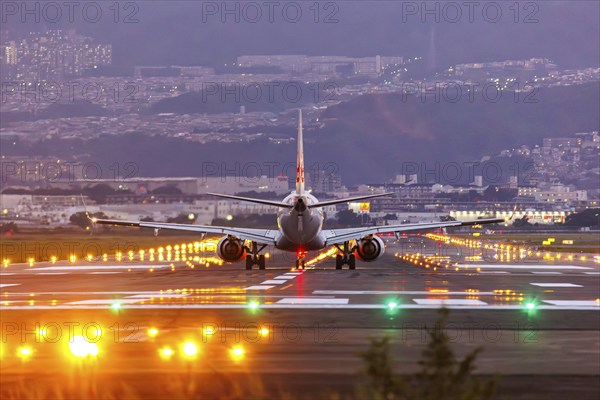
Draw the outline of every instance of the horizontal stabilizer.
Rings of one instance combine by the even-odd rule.
[[[276,207],[285,208],[292,208],[293,205],[281,202],[259,199],[243,197],[232,195],[221,194],[211,193],[206,193],[212,196],[230,199],[243,201],[260,204],[268,205]]]
[[[342,199],[338,199],[319,202],[314,204],[309,204],[308,207],[313,208],[321,207],[338,204],[346,203],[373,198],[392,195],[395,193],[381,193],[379,194],[375,194],[355,197]]]

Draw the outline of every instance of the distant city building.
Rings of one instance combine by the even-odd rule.
[[[403,57],[389,57],[381,56],[357,58],[342,56],[317,56],[295,55],[245,55],[237,58],[237,64],[241,67],[277,67],[286,72],[301,73],[307,73],[311,72],[320,74],[333,75],[363,75],[376,76],[382,73],[383,69],[390,66],[403,63]]]
[[[339,174],[320,170],[318,171],[310,171],[308,175],[308,185],[312,190],[313,192],[320,193],[330,193],[332,194],[339,191],[342,188],[341,177]]]
[[[82,76],[86,70],[112,64],[112,45],[96,43],[91,37],[76,34],[74,30],[50,30],[45,32],[30,32],[26,37],[10,40],[3,40],[0,44],[0,61],[2,79],[11,79],[21,82],[36,82],[57,80]]]

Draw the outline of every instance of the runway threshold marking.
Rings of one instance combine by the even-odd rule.
[[[276,285],[289,282],[286,280],[278,280],[274,279],[272,280],[268,280],[261,282],[261,285]]]
[[[556,282],[554,283],[530,283],[530,285],[532,285],[542,287],[548,287],[552,288],[553,287],[557,288],[564,287],[584,287],[581,285],[569,283],[564,283]]]

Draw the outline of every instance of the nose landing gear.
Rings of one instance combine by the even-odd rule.
[[[304,258],[305,260],[306,253],[302,251],[299,251],[297,252],[296,269],[305,269],[306,265],[305,262]]]

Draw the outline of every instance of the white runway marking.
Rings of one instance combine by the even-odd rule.
[[[268,280],[261,282],[261,285],[271,285],[275,284],[276,285],[284,283],[287,283],[287,280],[278,280],[272,279],[274,280]]]
[[[172,310],[187,309],[247,309],[247,304],[142,304],[123,304],[121,309],[131,310],[140,309]],[[382,304],[321,304],[317,305],[311,304],[265,304],[260,306],[263,309],[354,309],[387,310],[389,306]],[[21,311],[36,310],[93,310],[106,309],[106,305],[92,304],[83,305],[63,304],[52,306],[26,305],[2,306],[0,309],[5,310],[17,310]],[[444,308],[467,310],[471,309],[476,310],[510,310],[523,311],[523,305],[454,305],[444,304]],[[536,308],[539,310],[557,310],[598,311],[599,307],[587,301],[584,303],[575,303],[580,305],[566,305],[562,306],[548,305],[541,305]],[[423,304],[400,304],[397,309],[439,309],[439,305]]]
[[[126,298],[133,299],[139,299],[160,298],[180,298],[189,296],[189,294],[185,294],[163,293],[146,293],[144,294],[138,294],[136,295],[126,296]]]
[[[461,264],[457,265],[463,269],[466,265],[470,268],[493,269],[503,269],[514,270],[518,269],[545,270],[563,270],[568,269],[585,270],[589,270],[593,268],[589,267],[585,267],[569,265],[543,265],[529,264],[531,265],[523,264],[502,264],[468,264],[467,265]]]
[[[531,272],[532,274],[541,275],[563,275],[563,273],[561,272],[543,271],[539,272]]]
[[[483,274],[509,274],[509,272],[505,271],[481,271],[478,273]]]
[[[43,267],[34,269],[37,271],[84,271],[107,270],[112,270],[119,269],[117,270],[137,269],[135,270],[143,269],[147,270],[152,268],[157,269],[164,268],[168,268],[169,265],[164,264],[162,265],[107,265],[85,266],[63,266]]]
[[[556,300],[542,300],[546,303],[548,303],[557,306],[564,306],[573,307],[580,306],[578,307],[585,306],[593,306],[600,307],[600,302],[591,300]]]
[[[117,274],[121,274],[123,272],[111,271],[98,271],[94,272],[91,272],[87,274],[98,275]]]
[[[21,284],[0,284],[0,288],[7,287],[15,286],[19,286]]]
[[[277,304],[290,304],[311,305],[344,304],[348,304],[349,300],[348,298],[335,298],[331,299],[321,298],[322,299],[314,298],[285,298],[278,301]]]
[[[583,272],[584,274],[593,275],[600,275],[600,272]]]
[[[36,273],[35,275],[66,275],[69,273],[63,272],[45,272],[40,273]]]
[[[274,278],[275,279],[293,279],[297,276],[289,276],[285,275],[281,275]]]
[[[530,285],[532,285],[542,287],[582,287],[584,286],[570,283],[562,283],[559,282],[555,283],[530,283]]]
[[[447,306],[445,305],[458,306],[471,306],[486,305],[488,304],[479,300],[469,299],[411,299],[416,303],[420,305]]]
[[[0,273],[0,277],[5,276],[11,276],[17,274],[15,273]]]
[[[254,285],[256,286],[251,286],[244,289],[246,290],[267,290],[272,288],[275,286],[269,285]]]
[[[453,291],[443,292],[417,291],[362,291],[340,290],[316,290],[311,293],[317,295],[476,295],[497,295],[493,292],[469,292],[459,291],[451,292]]]
[[[72,305],[106,305],[121,304],[119,305],[126,304],[131,304],[136,303],[147,300],[150,300],[150,298],[140,298],[136,299],[98,299],[84,300],[66,303]]]
[[[295,276],[302,275],[302,272],[287,272],[289,273],[285,273],[285,275],[293,275]]]

